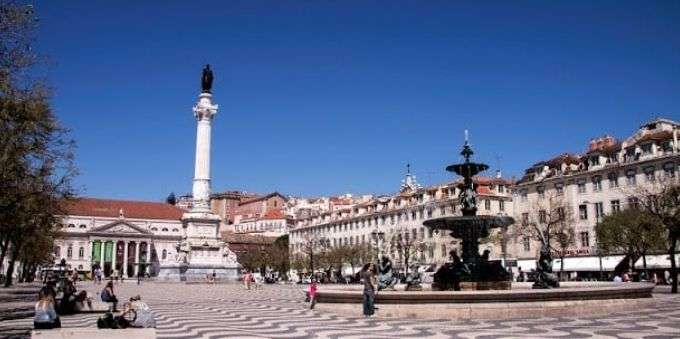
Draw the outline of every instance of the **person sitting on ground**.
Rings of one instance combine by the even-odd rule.
[[[623,281],[621,277],[619,275],[615,275],[614,279],[613,277],[613,282],[619,283]]]
[[[67,281],[64,287],[61,300],[60,299],[59,305],[57,310],[59,315],[64,315],[73,314],[77,311],[75,306],[76,300],[76,289],[72,281]]]
[[[127,306],[127,311],[131,310],[135,312],[135,316],[130,323],[130,327],[145,328],[155,328],[156,324],[154,316],[149,306],[145,302],[141,301],[141,297],[137,295],[131,298],[130,297],[130,302]]]
[[[74,306],[76,312],[82,312],[87,310],[91,311],[93,310],[92,303],[92,298],[88,297],[86,291],[81,291],[75,295],[75,299]]]
[[[35,306],[34,327],[36,329],[47,329],[60,328],[61,326],[60,320],[56,312],[53,298],[45,292],[47,291],[41,289],[38,297],[39,299]]]
[[[113,281],[109,281],[104,289],[101,293],[101,297],[102,301],[109,303],[112,303],[112,312],[117,312],[117,306],[118,300],[113,290]]]

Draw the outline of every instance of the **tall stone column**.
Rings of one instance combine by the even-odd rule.
[[[135,247],[135,258],[134,256],[135,261],[134,272],[134,276],[137,277],[139,273],[140,264],[139,266],[140,260],[140,248],[141,242],[136,242]]]
[[[196,105],[193,109],[194,115],[197,120],[197,130],[195,160],[195,171],[192,190],[193,198],[193,205],[192,212],[210,212],[209,198],[210,194],[210,170],[211,136],[211,123],[214,116],[217,112],[218,106],[212,104],[212,94],[206,92],[199,94],[199,99]]]

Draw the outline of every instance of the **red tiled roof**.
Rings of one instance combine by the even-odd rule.
[[[284,214],[278,209],[270,209],[272,210],[268,210],[264,215],[262,219],[270,219],[268,220],[275,219],[284,219],[286,218]]]
[[[184,211],[178,207],[165,203],[140,201],[118,200],[91,198],[79,198],[72,201],[68,201],[64,207],[69,215],[108,217],[118,217],[121,209],[125,218],[154,219],[166,219],[179,220],[182,216]]]
[[[243,205],[259,201],[266,200],[275,196],[278,196],[282,198],[286,201],[289,199],[278,192],[274,192],[263,196],[260,196],[249,199],[244,200],[239,203],[239,205]]]

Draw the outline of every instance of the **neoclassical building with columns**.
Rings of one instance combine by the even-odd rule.
[[[162,262],[174,262],[176,258],[176,246],[183,232],[181,218],[184,211],[178,207],[165,203],[87,198],[80,198],[66,204],[67,215],[62,217],[61,236],[54,242],[54,253],[55,263],[64,258],[69,266],[83,272],[91,271],[93,264],[98,263],[106,276],[110,276],[115,268],[123,277],[136,277],[141,267],[149,274],[155,275]]]

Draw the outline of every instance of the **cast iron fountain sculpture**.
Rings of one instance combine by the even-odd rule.
[[[453,250],[450,254],[452,262],[443,265],[435,274],[433,288],[460,290],[460,282],[469,283],[471,289],[510,289],[511,274],[504,269],[500,261],[488,261],[488,250],[483,255],[479,255],[479,239],[488,237],[492,228],[506,227],[514,222],[513,218],[507,216],[477,215],[476,190],[472,177],[489,168],[486,164],[470,162],[470,157],[474,154],[468,142],[466,130],[465,144],[460,154],[465,158],[465,163],[449,165],[446,170],[457,174],[463,177],[462,183],[458,185],[460,192],[458,197],[461,208],[462,216],[455,216],[441,217],[427,220],[422,224],[429,228],[451,231],[450,235],[462,240],[462,258]]]

